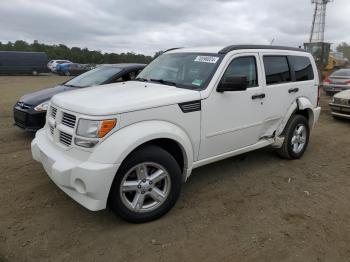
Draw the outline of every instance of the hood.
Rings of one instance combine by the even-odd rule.
[[[47,88],[28,94],[21,97],[19,101],[24,103],[28,105],[35,106],[39,105],[41,103],[51,99],[54,95],[59,93],[76,89],[76,88],[60,85],[52,87],[48,88]]]
[[[53,97],[52,103],[62,108],[79,113],[90,115],[109,115],[134,111],[155,107],[157,107],[200,99],[200,92],[192,90],[178,88],[170,86],[154,83],[149,83],[134,81],[130,81],[128,82],[111,84],[98,86],[77,90],[67,93],[58,94]]]
[[[334,95],[335,98],[346,99],[350,99],[350,89],[348,90],[342,91]]]

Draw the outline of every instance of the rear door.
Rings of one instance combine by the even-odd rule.
[[[275,54],[277,53],[261,53],[260,55],[264,72],[264,85],[266,94],[266,98],[264,110],[264,115],[263,136],[271,136],[281,123],[291,105],[296,101],[298,97],[307,97],[312,103],[316,103],[317,97],[317,87],[315,87],[315,78],[312,66],[309,58],[298,55],[291,55],[287,53]]]
[[[293,79],[293,83],[291,85],[291,90],[294,90],[295,94],[295,98],[304,97],[308,99],[315,108],[317,106],[318,92],[318,87],[319,83],[318,78],[318,72],[313,67],[310,57],[300,54],[298,55],[289,55],[289,59],[291,66]]]

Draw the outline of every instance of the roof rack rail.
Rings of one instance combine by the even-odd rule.
[[[278,50],[282,50],[299,51],[306,52],[304,49],[292,47],[282,46],[264,45],[231,45],[222,49],[217,53],[222,54],[226,54],[231,51],[245,49],[267,49]]]
[[[174,47],[176,48],[171,48],[164,51],[163,53],[164,53],[174,50],[184,48],[182,47]]]

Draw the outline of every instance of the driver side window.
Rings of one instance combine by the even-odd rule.
[[[246,77],[247,79],[247,87],[249,88],[258,86],[258,80],[257,73],[256,60],[254,56],[251,56],[247,57],[240,57],[233,60],[227,68],[224,74],[223,78],[228,77]]]

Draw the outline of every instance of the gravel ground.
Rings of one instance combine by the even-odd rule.
[[[273,150],[267,148],[222,161],[197,169],[183,188],[178,204],[164,217],[151,223],[136,225],[123,222],[109,210],[94,212],[88,211],[61,192],[46,175],[41,165],[32,160],[30,150],[32,136],[13,126],[12,107],[18,98],[23,94],[62,82],[68,78],[55,76],[14,76],[10,77],[0,76],[0,241],[0,261],[187,261],[350,261],[350,210],[349,206],[350,190],[350,122],[332,119],[328,107],[329,97],[322,96],[323,109],[319,123],[313,132],[308,149],[302,159],[293,161],[283,160],[277,157]]]

